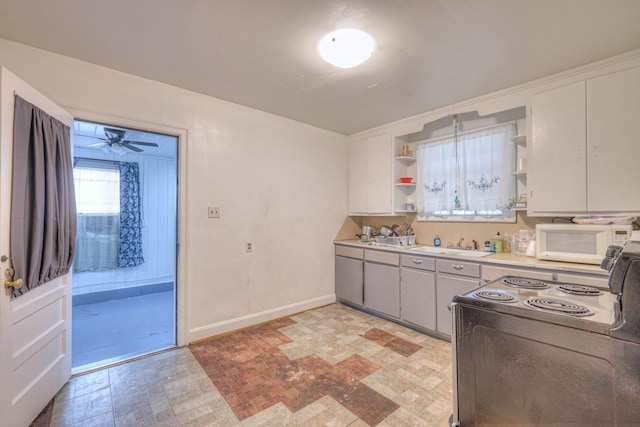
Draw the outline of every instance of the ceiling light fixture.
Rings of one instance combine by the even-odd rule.
[[[355,29],[340,29],[327,34],[320,40],[317,46],[317,50],[320,56],[330,64],[340,68],[351,68],[361,64],[367,60],[374,54],[375,48],[375,41],[369,34],[363,31]]]

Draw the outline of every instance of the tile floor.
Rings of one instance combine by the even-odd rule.
[[[335,304],[282,319],[184,348],[169,351],[84,375],[72,378],[56,397],[50,413],[49,427],[110,426],[392,426],[446,426],[451,410],[451,359],[449,343],[419,333],[396,324]]]

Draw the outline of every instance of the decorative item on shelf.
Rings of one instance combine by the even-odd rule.
[[[410,149],[409,145],[406,144],[402,146],[402,151],[401,156],[406,157],[412,157],[413,155],[413,154],[410,150]]]
[[[518,163],[517,172],[521,172],[526,171],[527,167],[526,168],[527,164],[526,158],[522,157],[518,159]]]
[[[413,179],[413,177],[401,177],[400,180],[401,183],[408,184],[412,183]]]
[[[415,204],[413,203],[405,203],[404,205],[404,209],[407,211],[414,211],[415,209]]]
[[[515,207],[516,209],[521,208],[526,208],[527,206],[527,194],[525,193],[521,193],[518,198],[518,199],[515,203]]]

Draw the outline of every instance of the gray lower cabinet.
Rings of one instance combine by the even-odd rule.
[[[427,329],[436,330],[436,294],[435,273],[416,269],[411,269],[403,267],[401,273],[401,319],[405,321]]]
[[[436,263],[437,276],[436,280],[437,308],[437,331],[450,336],[452,332],[452,315],[450,309],[450,304],[455,296],[472,290],[480,286],[480,265],[475,263],[462,262],[457,260],[442,260],[438,259]]]
[[[341,300],[361,307],[363,304],[363,260],[344,257],[340,256],[335,256],[335,279],[336,297]]]
[[[364,275],[365,279],[364,284],[364,305],[367,309],[396,318],[400,318],[400,279],[398,266],[388,265],[371,262],[365,262],[364,271]]]
[[[364,252],[362,249],[342,246],[336,246],[335,267],[335,290],[337,299],[342,301],[359,307],[363,307]]]
[[[437,275],[437,331],[450,336],[452,332],[452,315],[450,309],[450,304],[455,296],[469,291],[476,288],[480,285],[479,279],[466,278],[444,275]]]

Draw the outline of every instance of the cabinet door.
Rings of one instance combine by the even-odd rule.
[[[401,319],[419,326],[433,330],[436,330],[436,298],[435,277],[434,273],[411,269],[405,269],[403,268],[401,272]]]
[[[335,256],[335,290],[337,298],[359,306],[363,305],[363,262],[364,261],[340,256]]]
[[[480,285],[479,279],[470,279],[452,276],[448,276],[438,275],[436,287],[437,295],[437,331],[451,336],[452,324],[452,316],[449,305],[451,304],[454,296],[464,293],[476,288]]]
[[[399,268],[394,266],[365,262],[364,306],[368,309],[397,318],[400,318],[400,303]]]
[[[371,214],[387,214],[392,212],[393,170],[392,136],[388,134],[373,137],[368,139],[368,185],[369,189],[368,196],[368,212]]]
[[[587,107],[588,169],[588,187],[589,191],[588,208],[590,212],[616,211],[631,212],[640,212],[640,196],[637,191],[637,185],[640,181],[640,168],[638,164],[640,157],[640,144],[638,138],[638,121],[640,117],[640,68],[635,68],[587,80]]]
[[[586,106],[585,81],[572,84],[532,96],[532,139],[528,156],[528,185],[530,189],[528,204],[528,211],[534,214],[545,213],[584,212],[587,208],[586,165]]]
[[[351,144],[349,149],[348,166],[348,198],[349,213],[354,214],[364,214],[368,213],[368,152],[367,140],[356,142]]]

